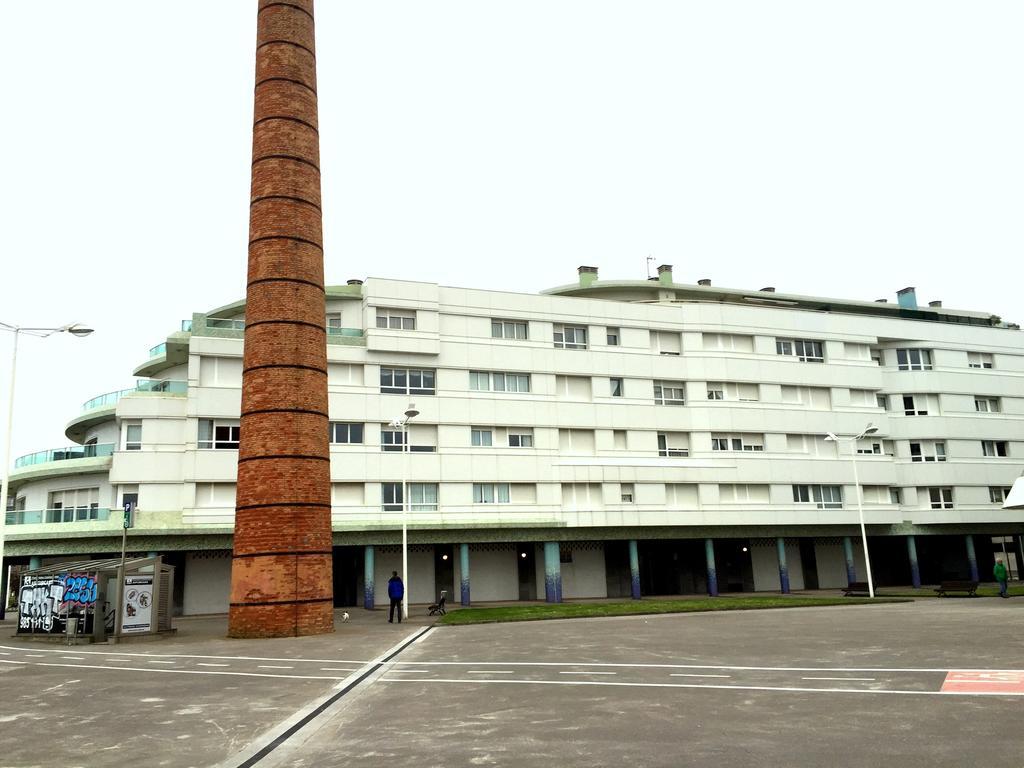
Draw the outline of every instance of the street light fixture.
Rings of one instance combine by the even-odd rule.
[[[402,619],[408,619],[408,599],[409,595],[408,572],[407,514],[409,507],[409,502],[407,485],[408,465],[408,454],[410,450],[408,435],[408,423],[420,413],[411,402],[403,416],[392,420],[391,426],[402,430],[402,447],[403,455],[402,486],[402,580],[404,589],[402,603]]]
[[[8,393],[7,416],[5,426],[3,464],[0,468],[0,506],[2,510],[0,517],[0,582],[3,586],[3,593],[0,597],[0,620],[5,617],[8,586],[6,576],[7,571],[3,567],[7,502],[9,486],[9,472],[11,448],[18,341],[21,334],[45,338],[57,333],[66,332],[80,338],[92,334],[94,329],[76,323],[54,328],[23,327],[0,322],[0,330],[11,332],[14,336],[11,361],[10,382]]]
[[[838,443],[845,442],[853,443],[852,448],[851,460],[853,467],[855,484],[857,491],[857,503],[859,522],[867,575],[868,591],[871,598],[875,597],[866,533],[863,509],[863,494],[859,479],[857,465],[857,449],[856,445],[859,440],[878,431],[878,427],[869,423],[863,431],[854,437],[842,438],[833,433],[827,433],[825,440]]]

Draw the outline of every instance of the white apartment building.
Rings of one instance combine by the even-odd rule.
[[[1002,510],[1002,500],[1024,465],[1024,337],[1016,326],[984,313],[918,306],[913,288],[903,290],[897,302],[864,302],[676,283],[668,264],[649,280],[601,281],[595,268],[581,266],[578,282],[533,295],[373,278],[326,291],[336,604],[349,606],[385,600],[387,574],[399,568],[402,515],[409,523],[411,601],[426,604],[447,589],[450,599],[484,601],[830,588],[865,579],[853,466],[857,464],[875,584],[893,585],[990,575],[995,552],[1020,563],[1024,510]],[[244,301],[194,316],[136,367],[137,387],[89,399],[65,430],[74,445],[19,458],[13,468],[7,516],[7,561],[24,567],[119,554],[123,502],[138,505],[128,550],[159,553],[176,566],[177,610],[189,614],[227,610],[241,391]],[[412,403],[418,412],[404,433],[391,425]],[[824,439],[856,436],[872,423],[878,431],[855,444]]]

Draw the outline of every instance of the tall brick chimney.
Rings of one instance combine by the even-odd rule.
[[[332,559],[325,313],[313,5],[312,0],[259,0],[257,38],[248,273],[240,441],[229,619],[230,637],[275,637],[333,632]]]

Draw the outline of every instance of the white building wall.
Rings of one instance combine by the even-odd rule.
[[[518,561],[516,549],[512,546],[502,548],[471,545],[469,550],[470,562],[470,579],[471,599],[472,603],[495,601],[514,601],[519,599],[518,578]],[[461,574],[458,552],[456,547],[455,589],[459,589]],[[450,598],[457,602],[461,596],[457,593]]]
[[[607,597],[606,572],[603,547],[589,547],[572,548],[573,563],[561,563],[562,590],[564,599],[579,598],[594,598]]]
[[[186,554],[184,582],[183,611],[185,615],[220,613],[227,613],[229,606],[231,565],[232,559],[229,552],[217,553],[196,552]]]

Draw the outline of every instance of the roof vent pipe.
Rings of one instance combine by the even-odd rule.
[[[709,279],[702,279],[698,280],[698,285],[708,287],[712,286],[711,285],[711,280]]]
[[[875,303],[888,303],[888,299],[882,298],[875,300]]]
[[[348,280],[347,281],[347,285],[361,285],[363,284],[363,280],[357,279],[350,279]]]
[[[598,268],[591,266],[578,266],[579,284],[581,288],[586,288],[598,280]]]
[[[662,264],[657,267],[659,282],[664,285],[670,285],[673,283],[672,268],[672,264]]]
[[[915,287],[907,287],[897,292],[898,303],[901,308],[910,309],[917,309],[916,291]]]
[[[760,292],[765,292],[774,293],[777,289],[773,286],[767,286],[769,287],[764,287],[760,289]]]
[[[934,308],[941,308],[942,306],[942,301],[940,300],[929,301],[928,306]]]

